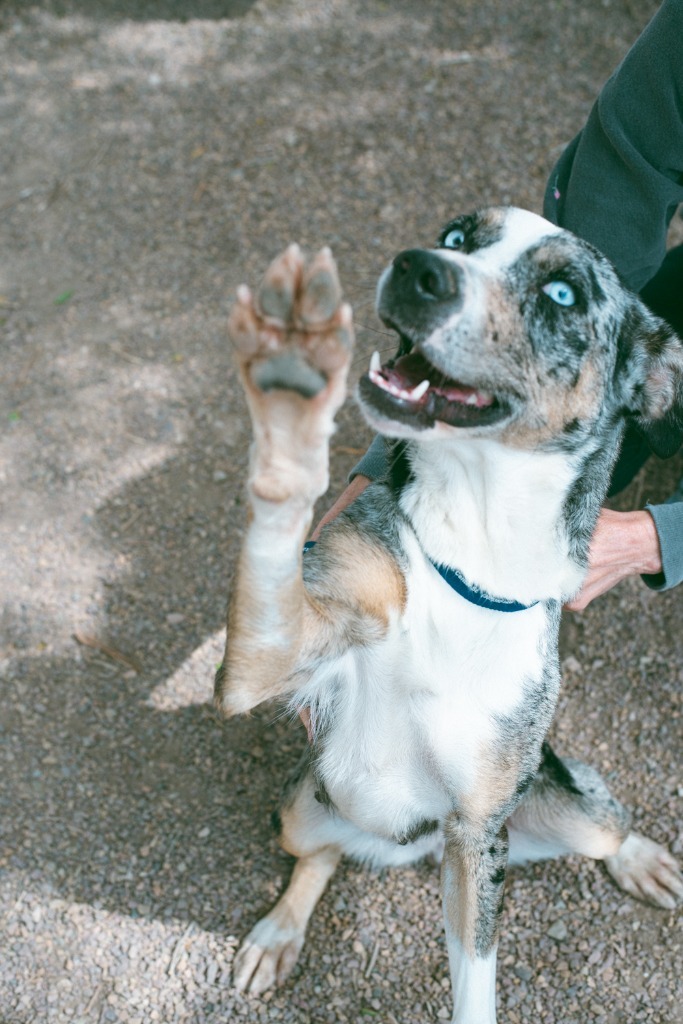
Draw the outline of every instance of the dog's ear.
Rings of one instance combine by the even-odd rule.
[[[616,372],[618,385],[622,388],[625,407],[635,419],[655,454],[662,458],[668,458],[675,454],[683,444],[683,342],[666,322],[656,316],[639,300],[635,298],[622,324]]]

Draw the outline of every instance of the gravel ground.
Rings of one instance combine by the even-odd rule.
[[[358,366],[385,340],[372,311],[373,283],[388,257],[404,246],[432,240],[442,219],[483,202],[508,201],[538,209],[545,178],[561,147],[581,125],[595,93],[657,5],[626,0],[461,0],[369,0],[28,1],[0,4],[0,187],[2,360],[0,364],[0,589],[3,594],[0,729],[0,1023],[265,1021],[408,1024],[448,1018],[450,1004],[436,869],[427,865],[372,875],[346,863],[320,904],[300,966],[283,990],[247,1002],[229,987],[230,959],[240,938],[276,897],[291,867],[270,836],[268,821],[281,779],[298,755],[304,734],[267,708],[246,719],[221,724],[207,707],[233,559],[243,529],[242,488],[248,430],[222,328],[230,296],[241,279],[254,280],[275,252],[294,237],[308,247],[333,244],[360,327]],[[624,897],[594,863],[572,859],[512,873],[500,952],[500,1020],[567,1024],[683,1021],[681,921]],[[554,732],[557,749],[592,761],[635,812],[638,827],[683,856],[680,821],[681,595],[654,595],[634,580],[565,623],[566,684]],[[337,490],[369,435],[349,404],[334,440],[333,488]],[[681,461],[648,469],[623,498],[623,508],[663,497],[681,472]]]

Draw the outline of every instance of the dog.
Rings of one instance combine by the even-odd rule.
[[[373,865],[401,865],[433,853],[441,855],[443,906],[456,1023],[491,1024],[495,1021],[495,959],[507,864],[576,852],[603,861],[622,889],[669,909],[683,896],[683,879],[668,851],[629,830],[629,815],[590,766],[557,756],[545,741],[559,691],[558,634],[561,606],[579,590],[586,571],[589,544],[627,419],[635,419],[658,455],[669,457],[683,442],[683,343],[623,286],[611,264],[590,245],[532,213],[508,207],[486,209],[447,223],[434,248],[403,250],[382,274],[377,289],[378,316],[398,337],[398,355],[383,366],[376,353],[358,387],[357,398],[368,424],[387,439],[391,474],[368,488],[325,529],[315,547],[302,554],[315,500],[328,488],[328,443],[345,391],[354,332],[329,249],[309,261],[292,245],[272,264],[255,296],[242,285],[228,322],[254,431],[248,486],[250,515],[229,607],[227,647],[215,684],[215,705],[227,716],[244,713],[270,698],[287,699],[290,710],[310,709],[311,741],[285,792],[278,822],[282,847],[297,858],[289,886],[272,911],[254,927],[236,956],[232,976],[237,989],[253,994],[285,979],[297,961],[310,915],[343,854]]]

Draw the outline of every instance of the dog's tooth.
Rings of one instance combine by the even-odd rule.
[[[381,372],[381,360],[378,351],[374,351],[371,357],[370,364],[370,372]]]
[[[478,397],[476,393],[472,393],[466,400],[465,404],[469,406],[478,406]]]
[[[427,378],[418,385],[411,392],[410,396],[413,401],[419,401],[424,395],[428,390],[430,386],[430,382]]]
[[[392,394],[396,394],[397,390],[394,385],[379,372],[373,369],[369,370],[369,378],[375,385]]]

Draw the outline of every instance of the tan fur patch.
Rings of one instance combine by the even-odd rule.
[[[515,792],[522,770],[523,750],[515,748],[504,750],[499,747],[492,748],[481,746],[477,756],[476,785],[470,792],[460,797],[459,803],[463,817],[474,828],[480,830],[505,807],[509,806]]]
[[[469,857],[460,855],[451,857],[447,860],[445,855],[442,873],[442,881],[444,904],[444,912],[451,928],[456,935],[466,953],[473,959],[476,955],[476,934],[478,906],[476,879],[473,872],[467,869],[471,866]]]
[[[584,362],[579,380],[574,387],[556,384],[546,379],[539,380],[536,393],[532,394],[527,413],[522,421],[511,424],[504,432],[504,441],[514,447],[528,448],[560,437],[568,424],[575,420],[591,422],[596,418],[603,399],[602,374],[593,360],[589,358]]]
[[[355,625],[356,638],[359,620],[368,619],[368,626],[387,628],[392,614],[400,613],[404,609],[407,597],[405,580],[397,564],[386,550],[369,542],[358,531],[336,524],[325,533],[320,545],[326,564],[326,574],[308,588],[299,573],[269,596],[273,620],[278,623],[279,644],[267,644],[260,625],[263,602],[263,584],[254,575],[247,557],[242,553],[229,613],[224,675],[217,685],[216,704],[227,715],[244,713],[262,702],[292,691],[297,684],[291,681],[304,662],[341,642],[352,621]]]
[[[391,614],[405,610],[407,592],[405,579],[399,567],[387,550],[378,545],[374,545],[361,533],[340,523],[324,535],[325,557],[330,560],[330,585],[334,585],[334,597],[388,627]]]

